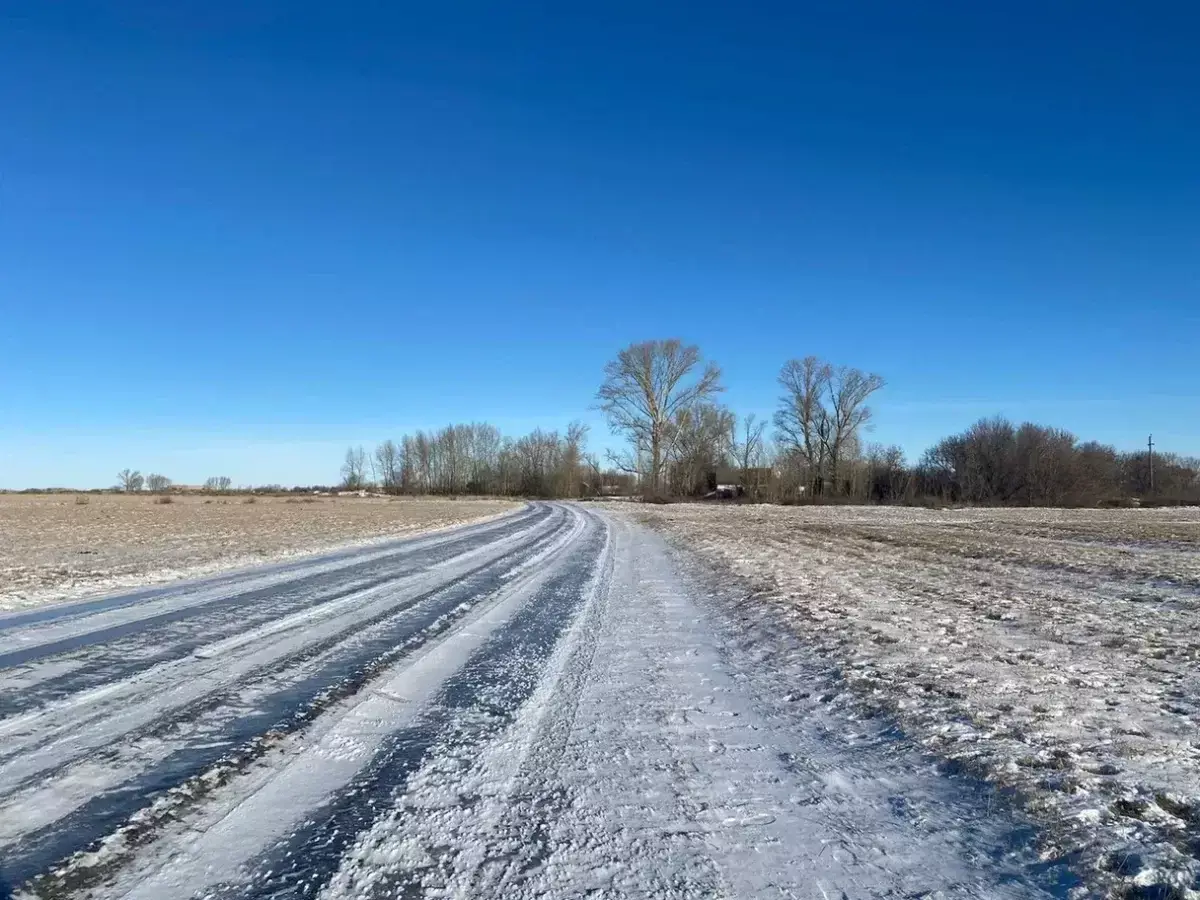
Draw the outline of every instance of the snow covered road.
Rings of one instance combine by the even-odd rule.
[[[0,897],[186,898],[597,897],[934,897],[1015,898],[1065,896],[1070,877],[1031,856],[1033,834],[1002,799],[974,780],[948,776],[883,719],[860,720],[820,702],[830,673],[786,631],[737,620],[717,587],[690,576],[689,567],[654,534],[579,505],[540,503],[501,518],[436,535],[208,580],[0,617]]]

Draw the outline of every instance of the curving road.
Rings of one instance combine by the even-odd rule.
[[[1038,865],[1029,848],[1033,834],[979,784],[943,774],[881,720],[859,720],[820,701],[828,676],[787,630],[744,620],[654,535],[581,505],[538,503],[503,518],[437,535],[197,582],[0,617],[0,897],[90,898],[681,897],[1064,897],[1070,880]]]

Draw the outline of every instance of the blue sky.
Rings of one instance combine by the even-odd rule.
[[[110,485],[119,467],[161,471],[185,483],[223,472],[240,483],[332,481],[345,446],[457,420],[487,419],[510,431],[589,420],[597,446],[611,441],[590,405],[604,361],[630,340],[674,335],[697,343],[725,369],[731,406],[768,415],[776,400],[775,373],[786,358],[811,354],[877,371],[887,379],[871,440],[900,444],[914,457],[937,438],[989,413],[1042,421],[1130,449],[1153,431],[1161,448],[1200,455],[1200,53],[1200,10],[1190,4],[1069,3],[1057,4],[360,3],[65,2],[0,5],[0,487]]]

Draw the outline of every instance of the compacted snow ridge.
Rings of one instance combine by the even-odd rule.
[[[730,573],[751,589],[735,607],[740,616],[784,623],[841,673],[843,691],[832,689],[830,698],[888,713],[929,751],[1016,793],[1042,829],[1038,844],[1044,860],[1068,860],[1081,877],[1079,896],[1200,898],[1200,510],[944,510],[680,504],[666,507],[611,505],[610,510],[660,530],[702,567]]]

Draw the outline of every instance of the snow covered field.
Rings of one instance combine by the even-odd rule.
[[[684,505],[662,507],[609,504],[608,511],[647,523],[751,587],[740,612],[784,618],[842,673],[844,689],[821,698],[829,704],[881,709],[895,716],[905,731],[939,756],[1011,789],[1045,828],[1041,849],[1046,859],[1067,859],[1099,895],[1147,898],[1200,897],[1200,510],[1059,511],[1035,510],[960,510]]]
[[[1038,862],[1028,818],[977,778],[939,771],[925,751],[899,736],[891,720],[828,701],[837,675],[779,621],[745,614],[657,535],[581,504],[533,503],[508,517],[382,547],[0,617],[0,897],[22,900],[82,900],[491,898],[847,898],[922,897],[943,900],[1062,900],[1075,880],[1066,867]]]
[[[87,504],[77,503],[74,494],[36,495],[0,494],[0,612],[108,591],[170,581],[327,550],[342,544],[408,536],[464,523],[517,508],[519,504],[498,500],[383,499],[318,497],[257,497],[249,504],[243,496],[174,496],[170,504],[156,503],[156,496],[86,495]]]

